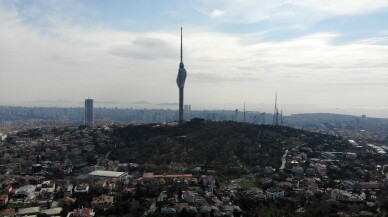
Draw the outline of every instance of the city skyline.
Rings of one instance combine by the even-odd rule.
[[[91,94],[96,101],[112,107],[127,105],[132,102],[145,101],[155,103],[177,103],[175,80],[176,70],[176,60],[179,56],[179,29],[182,20],[185,30],[185,50],[186,66],[190,73],[190,81],[186,83],[185,100],[196,109],[242,109],[243,102],[247,102],[247,109],[269,111],[264,105],[273,105],[273,93],[279,91],[279,105],[286,114],[301,112],[328,112],[383,117],[388,118],[388,31],[387,1],[368,0],[364,1],[306,1],[302,3],[295,1],[215,1],[210,3],[203,1],[169,1],[155,5],[148,1],[137,3],[122,1],[109,2],[69,1],[59,3],[45,0],[31,2],[27,1],[1,1],[0,6],[0,47],[0,105],[57,106],[82,106],[82,95]]]

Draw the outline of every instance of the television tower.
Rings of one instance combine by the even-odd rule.
[[[179,124],[182,124],[184,121],[183,108],[184,102],[184,87],[187,74],[183,63],[183,51],[182,32],[182,26],[181,29],[181,44],[180,57],[180,61],[178,73],[176,81],[177,85],[179,89]]]
[[[274,125],[278,125],[279,123],[279,114],[277,106],[277,93],[276,91],[275,98],[275,106],[274,110],[273,123]]]

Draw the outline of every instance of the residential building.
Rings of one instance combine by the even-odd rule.
[[[68,217],[94,217],[95,215],[94,210],[92,209],[87,208],[83,208],[81,209],[76,209],[72,212],[69,212],[67,216]]]
[[[284,190],[281,189],[277,187],[272,187],[266,190],[266,195],[267,199],[275,200],[279,198],[284,197],[285,193]]]
[[[87,184],[81,184],[77,185],[74,189],[74,194],[80,195],[81,194],[87,194],[89,190],[89,185]]]
[[[0,195],[0,207],[5,207],[8,203],[8,199],[9,201],[8,195]]]
[[[338,201],[358,202],[362,201],[366,199],[366,196],[364,192],[363,192],[360,194],[354,194],[350,192],[342,190],[337,189],[333,189],[331,192],[331,198]]]
[[[14,198],[17,199],[28,199],[34,196],[34,192],[36,187],[33,185],[26,185],[24,186],[19,188],[15,193]]]
[[[73,185],[71,184],[66,184],[62,186],[58,186],[57,189],[57,194],[59,198],[67,197],[71,197],[73,194]]]
[[[112,196],[103,195],[98,197],[93,197],[91,204],[93,208],[98,206],[99,207],[104,208],[108,208],[113,205],[114,201],[114,197]]]

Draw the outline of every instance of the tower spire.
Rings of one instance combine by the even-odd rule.
[[[277,106],[277,91],[275,94],[275,105],[274,112],[273,123],[274,125],[278,125],[279,121],[279,114]]]
[[[277,111],[277,91],[275,94],[275,108]]]
[[[183,42],[182,37],[183,39],[182,32],[182,25],[181,27],[181,51],[180,49],[181,55],[180,54],[181,60],[181,64],[183,61],[183,47],[182,49],[183,45]]]

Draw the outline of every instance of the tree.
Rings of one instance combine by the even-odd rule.
[[[181,200],[182,196],[182,191],[181,187],[178,187],[177,194],[179,200]]]
[[[188,216],[188,212],[186,208],[183,208],[179,214],[179,217],[187,217]]]

